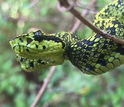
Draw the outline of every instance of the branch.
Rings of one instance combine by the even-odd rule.
[[[93,5],[96,4],[96,0],[92,0],[86,7],[86,10],[84,11],[82,11],[81,16],[86,16],[88,13],[90,8],[95,6]],[[72,32],[76,32],[81,23],[81,21],[77,19],[76,23],[74,25],[70,31]]]
[[[81,15],[77,10],[73,8],[74,7],[70,5],[67,0],[58,0],[61,6],[63,6],[69,10],[70,12],[71,13],[82,22],[94,31],[94,32],[107,39],[109,39],[115,42],[122,44],[124,44],[124,40],[114,37],[116,36],[111,35],[106,32],[104,32],[99,29],[92,24],[82,16]]]
[[[51,67],[51,68],[48,75],[44,80],[44,82],[40,90],[35,98],[35,99],[31,105],[30,107],[36,107],[36,106],[44,92],[53,74],[56,68],[56,66],[55,66]]]

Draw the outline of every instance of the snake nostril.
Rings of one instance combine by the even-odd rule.
[[[31,43],[32,41],[32,39],[31,38],[27,38],[27,45]]]

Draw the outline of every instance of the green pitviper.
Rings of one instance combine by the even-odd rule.
[[[95,33],[87,39],[80,39],[80,38],[76,36],[76,34],[69,32],[63,32],[51,34],[46,34],[40,30],[36,30],[29,33],[18,36],[14,38],[9,41],[13,50],[15,51],[17,59],[20,63],[22,68],[26,71],[34,71],[44,67],[49,67],[49,66],[62,64],[66,59],[71,61],[73,65],[80,69],[82,72],[95,75],[104,73],[113,69],[119,66],[124,63],[124,45],[115,42],[109,39],[106,39],[101,36],[100,35]],[[107,6],[102,9],[95,17],[93,24],[100,29],[112,35],[114,35],[119,38],[124,39],[124,0],[115,0]]]

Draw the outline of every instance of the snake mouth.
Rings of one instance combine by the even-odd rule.
[[[44,58],[42,59],[46,58],[50,58],[51,59],[56,58],[60,56],[60,57],[64,57],[65,51],[63,50],[60,51],[59,49],[55,50],[54,48],[54,51],[52,50],[47,49],[49,50],[40,50],[29,48],[25,47],[27,46],[22,46],[16,45],[13,47],[13,51],[14,50],[16,54],[20,55],[22,57],[26,57],[32,59]]]

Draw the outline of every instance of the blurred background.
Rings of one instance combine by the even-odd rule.
[[[41,87],[44,79],[49,72],[50,68],[42,69],[38,71],[34,72],[28,73],[22,70],[19,63],[16,61],[14,53],[9,44],[8,40],[23,33],[26,33],[34,29],[40,29],[47,33],[52,33],[64,31],[72,31],[73,26],[74,27],[77,20],[68,12],[62,12],[57,8],[58,6],[57,0],[41,0],[0,0],[0,107],[29,107],[35,99],[36,95]],[[72,65],[69,61],[65,61],[63,65],[59,65],[56,69],[54,74],[51,79],[45,92],[39,102],[37,107],[124,107],[124,96],[123,92],[124,88],[123,78],[124,74],[124,66],[119,67],[111,72],[106,73],[102,75],[94,76],[84,74]],[[96,0],[95,4],[89,8],[86,6],[93,0],[75,0],[76,4],[75,7],[82,13],[87,11],[87,15],[85,16],[88,20],[92,22],[95,14],[100,10],[107,4],[113,0],[110,0]],[[89,28],[81,24],[76,31],[76,34],[82,38],[86,38],[90,36],[92,32]]]

